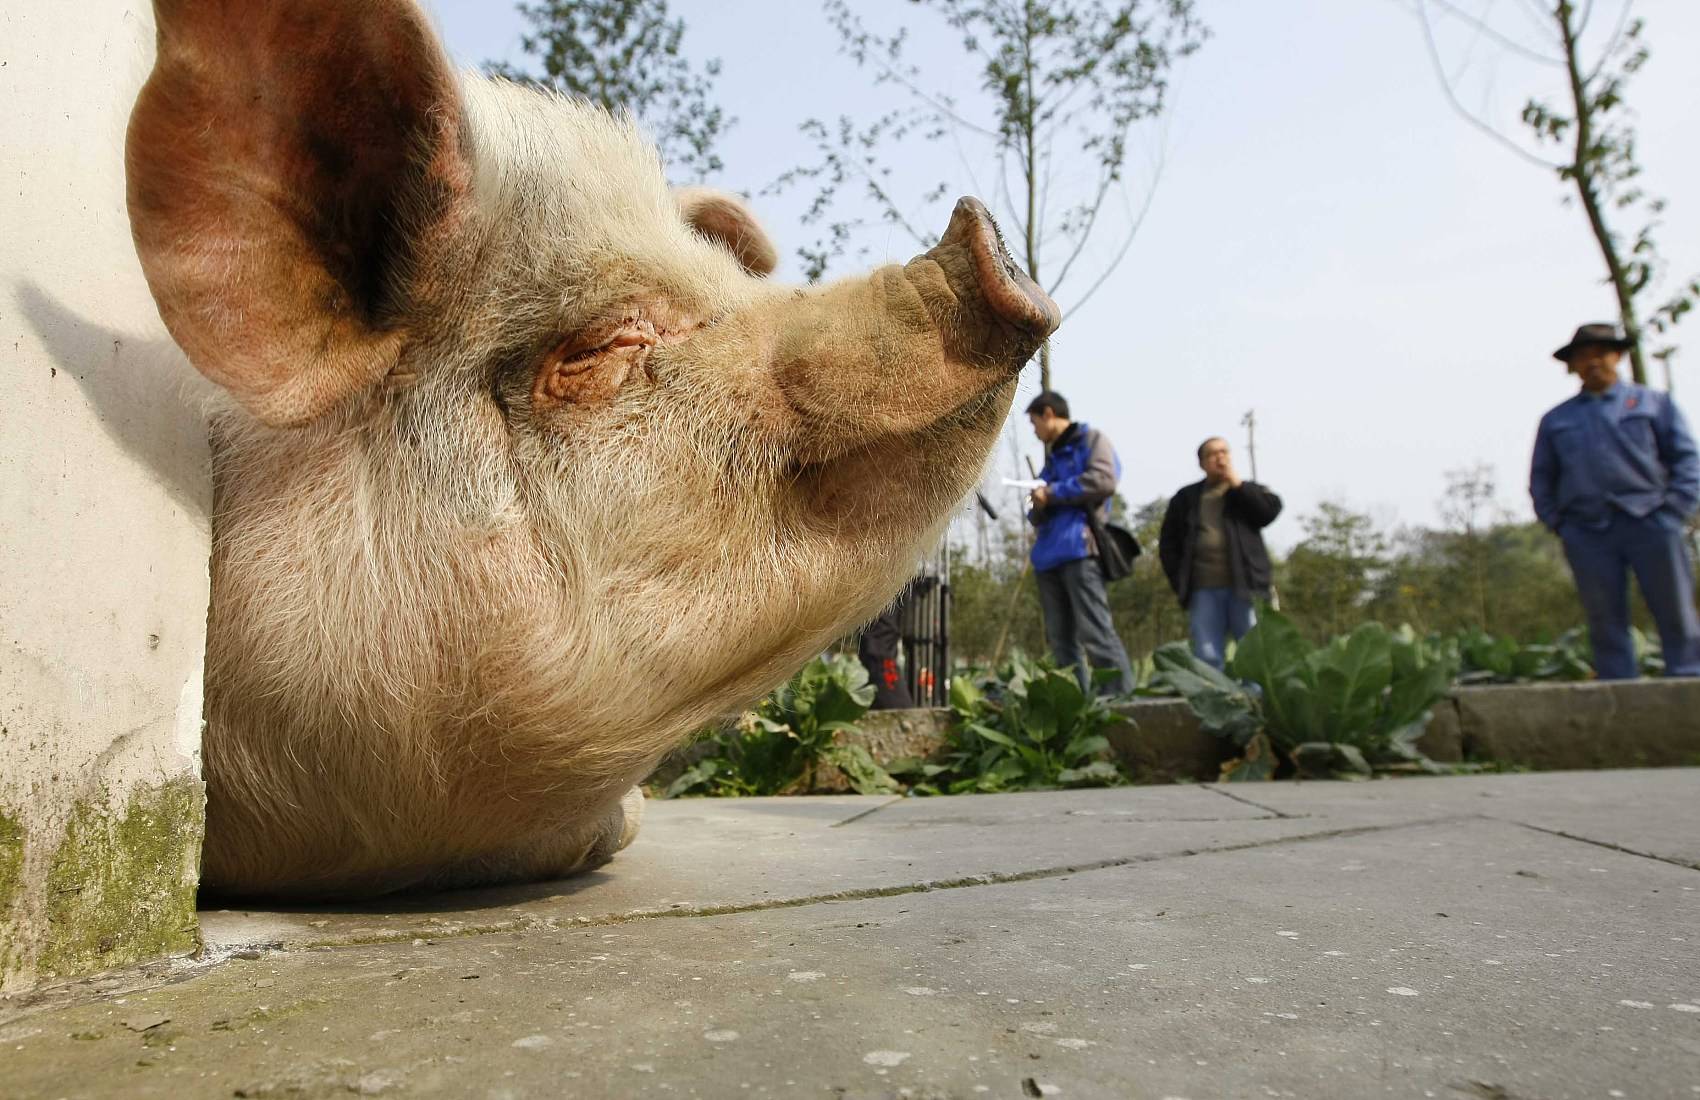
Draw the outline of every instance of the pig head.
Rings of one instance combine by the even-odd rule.
[[[1055,305],[1011,263],[983,206],[963,198],[940,245],[906,264],[816,289],[769,282],[777,255],[742,203],[714,191],[669,189],[655,153],[629,122],[545,92],[455,72],[411,0],[156,0],[158,62],[133,111],[127,142],[128,209],[143,268],[169,331],[219,393],[212,416],[216,483],[204,755],[209,798],[203,879],[214,891],[281,896],[337,896],[563,875],[608,858],[637,828],[633,785],[689,731],[752,703],[816,651],[887,603],[975,480],[1010,405],[1018,369],[1059,321]]]

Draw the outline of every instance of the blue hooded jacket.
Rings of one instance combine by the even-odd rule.
[[[1121,473],[1121,464],[1107,438],[1083,422],[1074,422],[1053,445],[1040,475],[1050,491],[1052,500],[1047,506],[1029,511],[1029,518],[1037,528],[1036,540],[1030,554],[1034,570],[1044,572],[1097,553],[1087,522],[1087,508],[1099,509],[1099,519],[1108,519],[1108,499],[1113,495]]]

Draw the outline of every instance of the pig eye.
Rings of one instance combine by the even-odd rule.
[[[544,358],[538,370],[532,396],[537,407],[546,408],[563,404],[595,405],[609,402],[632,375],[645,369],[650,351],[661,339],[655,327],[648,319],[632,318],[624,321],[610,334],[605,334],[589,347],[580,337],[569,338],[554,347]]]

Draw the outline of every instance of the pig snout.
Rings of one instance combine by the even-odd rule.
[[[969,196],[958,199],[945,235],[926,256],[943,266],[960,292],[963,282],[973,285],[989,317],[1006,324],[1031,341],[1029,353],[1061,325],[1061,309],[1009,255],[993,218],[980,200]]]
[[[744,328],[767,331],[773,354],[756,387],[771,382],[778,399],[751,403],[769,410],[775,436],[803,462],[816,463],[868,447],[871,440],[908,435],[944,423],[974,423],[973,436],[1000,422],[1012,396],[1014,376],[1059,325],[1062,313],[1048,295],[1012,261],[985,206],[973,197],[960,199],[945,234],[935,246],[901,266],[894,265],[811,292],[775,292]],[[737,335],[724,324],[700,338],[695,355],[738,354],[737,349],[717,346]]]

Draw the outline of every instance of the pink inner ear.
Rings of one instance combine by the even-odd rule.
[[[142,266],[167,326],[195,365],[261,419],[278,426],[306,423],[393,369],[406,341],[401,273],[428,268],[433,239],[452,226],[468,186],[458,91],[452,71],[412,0],[295,0],[287,4],[190,3],[158,0],[159,57],[132,115],[126,147],[130,218]]]
[[[706,188],[686,188],[679,191],[679,200],[685,220],[699,233],[730,250],[743,268],[752,275],[767,276],[777,267],[778,258],[776,250],[747,207],[732,196]]]

